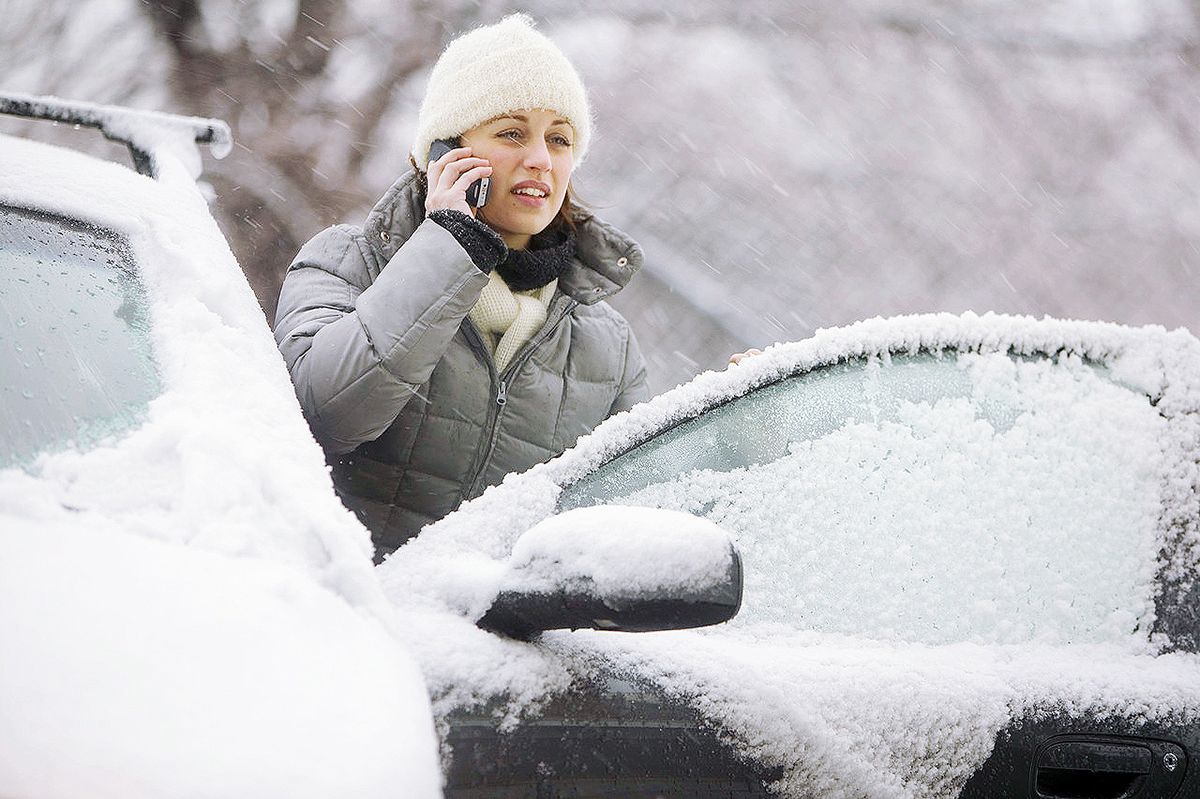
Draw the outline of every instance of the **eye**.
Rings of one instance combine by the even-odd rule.
[[[556,146],[568,148],[572,147],[572,143],[569,137],[563,134],[553,134],[548,137],[550,142]]]
[[[495,135],[499,138],[505,138],[513,140],[521,139],[523,133],[520,129],[512,128],[501,130]]]

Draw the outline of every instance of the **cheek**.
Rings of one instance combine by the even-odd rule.
[[[481,158],[487,160],[494,170],[501,171],[508,171],[510,167],[507,163],[506,154],[504,150],[500,148],[479,148],[474,150],[474,154]]]
[[[506,160],[511,160],[511,156],[504,147],[500,147],[486,139],[476,142],[469,141],[464,138],[463,142],[471,147],[473,156],[487,160],[494,169],[507,169]]]
[[[556,157],[553,162],[553,167],[552,171],[556,174],[560,183],[564,186],[569,180],[573,170],[574,162],[573,156],[569,153]]]

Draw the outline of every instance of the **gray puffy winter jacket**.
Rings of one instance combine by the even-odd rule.
[[[506,476],[553,457],[611,414],[628,408],[647,397],[644,362],[628,323],[602,300],[620,290],[642,263],[641,249],[617,230],[594,219],[579,224],[577,256],[560,280],[544,325],[499,374],[477,329],[467,316],[488,280],[451,233],[425,216],[423,184],[418,174],[410,171],[388,190],[360,228],[342,225],[325,230],[304,245],[286,274],[279,300],[274,332],[311,428],[328,455],[338,493],[372,531],[378,560],[432,521]]]

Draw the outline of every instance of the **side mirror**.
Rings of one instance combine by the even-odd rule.
[[[501,580],[499,594],[476,625],[510,637],[526,639],[544,630],[583,628],[639,632],[698,627],[729,621],[739,610],[742,596],[741,557],[729,535],[708,520],[677,511],[617,506],[576,508],[543,521],[518,538]]]

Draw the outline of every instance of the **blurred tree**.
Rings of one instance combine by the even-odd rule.
[[[303,0],[294,3],[218,0],[146,0],[141,7],[168,44],[173,57],[167,80],[174,94],[174,106],[229,120],[235,127],[237,146],[229,158],[214,164],[207,174],[220,200],[217,207],[221,221],[268,317],[272,318],[283,271],[303,242],[323,227],[358,213],[401,169],[405,150],[392,159],[377,158],[382,126],[394,124],[398,114],[392,104],[406,101],[404,86],[437,56],[453,23],[461,17],[453,3],[425,1],[345,4],[336,0]],[[365,177],[364,172],[390,160],[396,163],[388,175]]]

